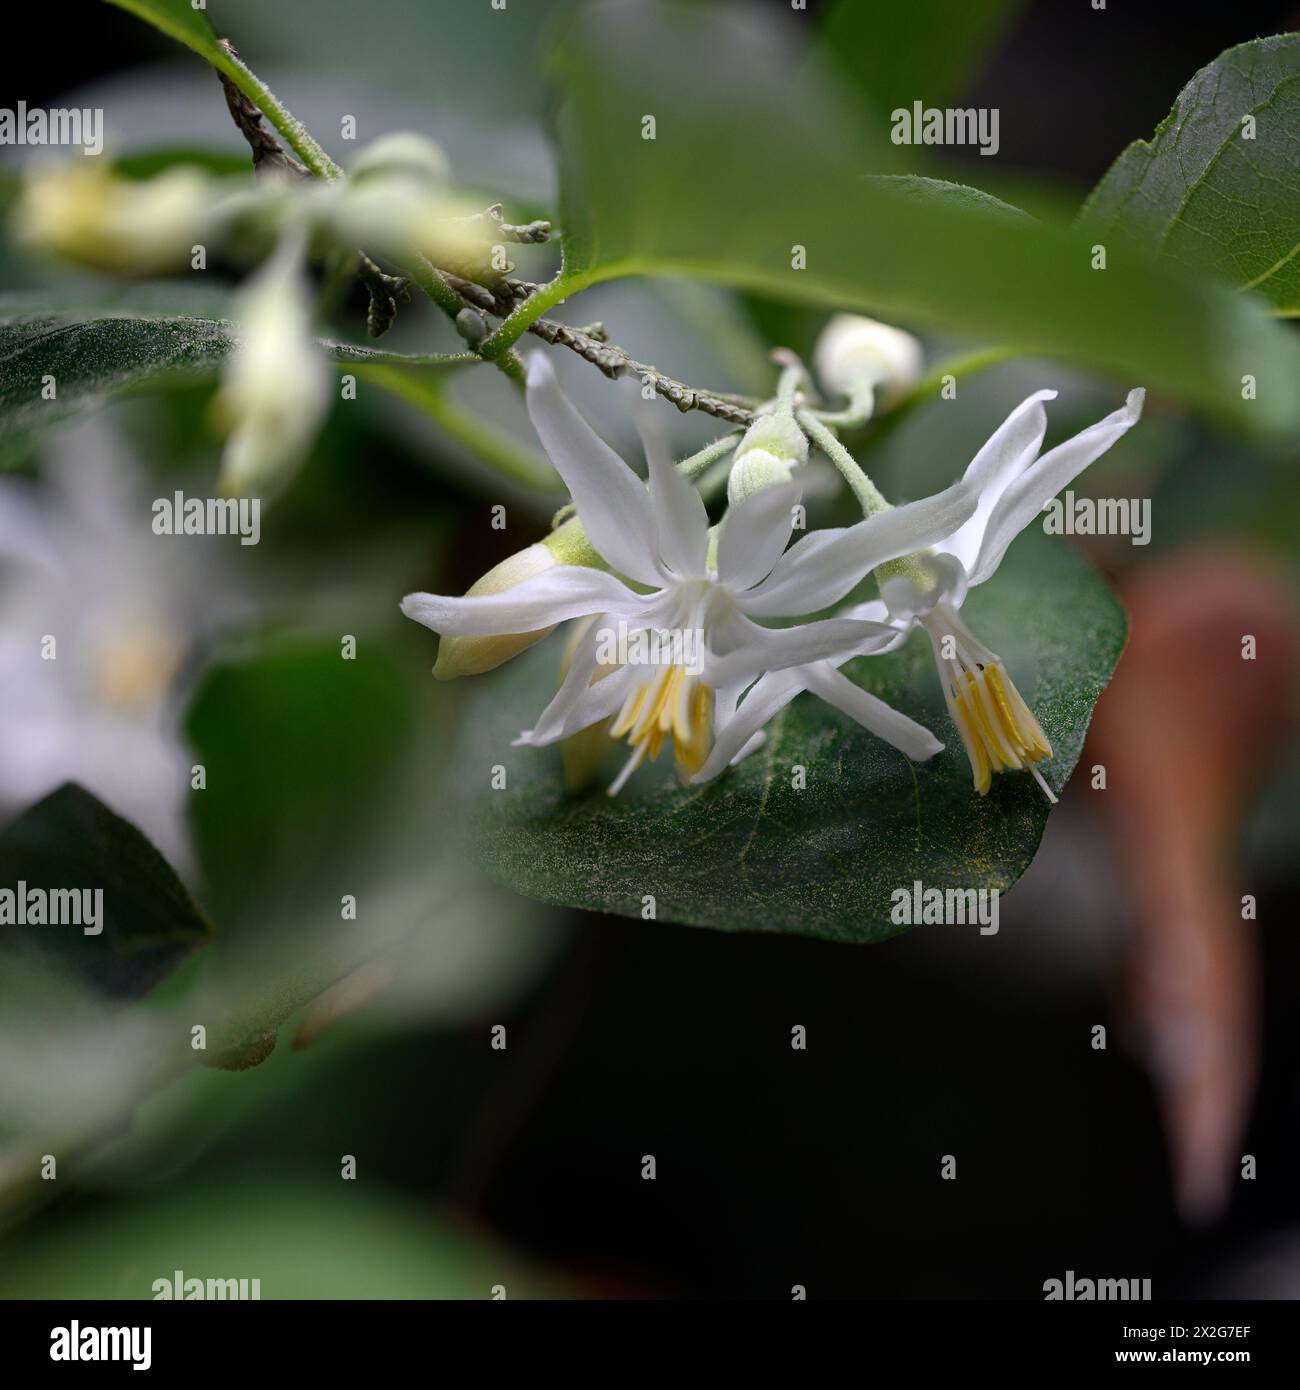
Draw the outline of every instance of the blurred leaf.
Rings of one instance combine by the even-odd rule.
[[[186,732],[208,772],[208,787],[194,805],[195,837],[221,920],[243,916],[264,921],[278,900],[292,901],[346,854],[359,859],[364,845],[381,831],[364,814],[396,772],[413,723],[410,691],[377,640],[359,634],[356,659],[343,659],[339,637],[297,636],[271,640],[214,663],[190,706]],[[260,900],[250,903],[250,887]]]
[[[1089,235],[1120,234],[1173,264],[1218,275],[1242,290],[1257,290],[1287,315],[1300,314],[1300,161],[1297,157],[1297,133],[1300,129],[1300,34],[1253,40],[1227,51],[1193,77],[1150,142],[1137,140],[1124,151],[1091,194],[1080,218]],[[1243,121],[1252,117],[1254,132],[1248,139]]]
[[[106,400],[124,393],[211,376],[237,343],[238,325],[224,318],[184,316],[124,308],[111,310],[37,307],[24,295],[19,303],[11,296],[0,302],[0,434],[5,438],[0,457],[9,457],[28,436],[102,404]],[[338,363],[386,363],[413,359],[363,346],[320,340],[322,348]],[[469,359],[458,353],[415,358],[424,367],[459,366]],[[42,399],[43,377],[54,377],[56,398]]]
[[[0,927],[0,944],[33,952],[60,965],[109,996],[141,996],[212,934],[208,923],[164,858],[134,826],[122,819],[78,785],[67,783],[21,815],[0,834],[0,888],[15,889],[21,880],[30,889],[102,890],[102,931],[89,936],[77,925],[25,925]]]
[[[150,179],[176,166],[197,166],[209,174],[221,177],[242,175],[251,176],[252,166],[248,154],[188,145],[175,145],[136,151],[121,155],[113,161],[113,170],[125,177],[140,180]]]
[[[368,1156],[359,1148],[357,1182],[330,1181],[300,1173],[204,1186],[191,1182],[158,1197],[123,1201],[71,1214],[0,1245],[0,1297],[153,1299],[155,1280],[171,1281],[177,1269],[190,1279],[260,1279],[260,1298],[491,1299],[493,1284],[505,1285],[508,1299],[564,1295],[563,1283],[472,1230],[364,1183]]]
[[[886,113],[920,100],[927,106],[942,108],[957,100],[980,70],[990,50],[1021,6],[1021,0],[918,0],[892,4],[864,4],[859,0],[839,0],[824,23],[818,47],[841,67],[879,111]]]
[[[427,372],[398,366],[362,363],[356,374],[428,416],[453,440],[465,448],[476,458],[489,464],[496,474],[527,487],[555,491],[561,487],[558,475],[544,454],[457,403],[445,388],[443,381]]]
[[[510,747],[512,738],[533,723],[557,678],[553,645],[514,660],[471,710],[455,781],[468,792],[473,844],[491,875],[517,891],[543,900],[640,918],[643,894],[654,894],[658,920],[726,929],[787,932],[853,942],[879,941],[905,929],[890,922],[891,892],[920,880],[928,887],[1009,888],[1030,865],[1050,808],[1028,774],[999,775],[987,798],[976,795],[961,742],[947,716],[928,643],[917,633],[901,651],[844,667],[858,683],[935,731],[947,748],[928,763],[916,764],[807,694],[771,722],[765,747],[706,787],[682,787],[669,767],[641,770],[618,797],[566,795],[556,752]],[[993,581],[973,593],[964,610],[975,633],[999,652],[1056,749],[1046,777],[1058,789],[1074,767],[1094,705],[1118,658],[1127,631],[1123,613],[1102,580],[1073,551],[1034,532],[1022,537]],[[507,768],[507,790],[489,790],[493,764]],[[791,768],[805,766],[807,789],[793,790]]]
[[[747,10],[613,3],[588,8],[551,55],[568,101],[561,117],[566,273],[549,300],[616,276],[677,274],[721,281],[786,299],[939,323],[977,338],[1106,369],[1128,384],[1162,388],[1241,426],[1286,431],[1300,423],[1300,346],[1255,303],[1141,257],[1114,257],[1104,273],[1091,269],[1091,242],[1076,231],[1009,217],[865,176],[884,168],[878,130],[844,99],[828,72],[791,72],[788,53]],[[1240,378],[1250,372],[1259,378],[1258,402],[1243,403]],[[641,138],[645,116],[656,116],[655,140]],[[791,268],[796,247],[806,249],[806,269]]]

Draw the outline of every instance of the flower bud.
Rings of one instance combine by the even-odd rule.
[[[832,318],[819,337],[814,354],[817,377],[827,390],[853,399],[870,391],[878,392],[884,405],[894,401],[918,382],[923,368],[923,353],[921,343],[908,333],[860,315],[838,314]]]
[[[433,671],[435,678],[445,680],[489,671],[551,633],[555,628],[549,627],[524,633],[483,636],[442,636],[437,658]],[[536,543],[500,562],[474,583],[467,592],[467,598],[504,592],[561,563],[546,543]]]
[[[364,146],[349,163],[348,174],[351,180],[358,183],[377,176],[399,175],[430,186],[441,186],[447,184],[450,174],[450,167],[446,156],[440,147],[423,135],[415,132],[400,131],[386,134]]]
[[[728,503],[734,506],[766,487],[791,481],[793,469],[805,463],[808,456],[808,444],[805,435],[788,413],[761,416],[752,424],[738,446],[728,481]]]
[[[163,272],[186,264],[214,198],[213,180],[196,167],[178,166],[149,179],[135,180],[115,175],[104,162],[69,163],[31,174],[13,211],[17,237],[28,245],[98,270],[137,274]]]
[[[244,495],[272,485],[294,470],[311,444],[327,404],[331,372],[312,336],[310,300],[298,263],[301,240],[286,241],[240,292],[236,314],[243,336],[227,362],[215,404],[217,414],[231,432],[223,458],[220,485],[226,495]]]

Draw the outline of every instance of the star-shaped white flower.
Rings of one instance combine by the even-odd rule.
[[[877,569],[883,598],[845,610],[843,615],[868,621],[863,648],[801,667],[789,667],[763,676],[744,696],[693,781],[705,781],[758,747],[763,726],[801,691],[809,689],[879,733],[870,720],[882,717],[867,695],[837,669],[854,655],[900,645],[915,624],[923,627],[930,637],[949,712],[963,740],[977,792],[987,794],[993,772],[1028,769],[1052,801],[1056,801],[1036,765],[1052,756],[1051,744],[1009,677],[1000,658],[975,638],[958,614],[968,590],[993,576],[1013,539],[1041,513],[1045,504],[1115,443],[1140,418],[1145,392],[1131,390],[1123,407],[1040,457],[1039,450],[1047,427],[1043,403],[1056,397],[1055,390],[1038,391],[1016,408],[975,457],[955,490],[968,488],[976,504],[961,524],[927,550]],[[881,641],[879,624],[893,623],[894,637]]]
[[[528,409],[541,441],[568,487],[590,543],[616,574],[581,566],[553,566],[502,592],[457,598],[428,594],[407,595],[401,611],[444,636],[486,636],[536,631],[573,618],[604,615],[584,634],[557,695],[519,743],[545,746],[616,714],[615,736],[627,735],[634,752],[611,793],[671,735],[680,768],[688,776],[706,762],[715,729],[729,721],[739,693],[761,673],[799,666],[896,637],[893,627],[857,617],[769,629],[756,619],[797,617],[823,610],[843,598],[871,569],[951,535],[974,511],[974,495],[962,487],[880,514],[849,528],[811,533],[788,548],[799,490],[793,483],[769,487],[733,506],[713,532],[699,493],[667,460],[649,458],[649,487],[596,435],[561,392],[549,360],[535,353],[528,368]],[[698,670],[676,661],[610,667],[597,661],[611,621],[630,632],[655,630],[699,635]],[[924,728],[892,711],[876,730],[914,758],[929,757],[941,747]]]

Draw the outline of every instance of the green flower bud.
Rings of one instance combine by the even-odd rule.
[[[735,505],[766,487],[791,481],[793,470],[806,462],[808,455],[808,442],[803,432],[789,414],[783,412],[758,417],[750,427],[737,447],[734,462],[728,480],[728,500],[730,505]]]

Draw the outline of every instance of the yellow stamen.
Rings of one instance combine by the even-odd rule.
[[[991,773],[1024,769],[1052,756],[1051,746],[1037,721],[1000,664],[989,662],[964,671],[964,680],[950,688],[954,707],[954,717],[970,759],[976,789],[983,796],[991,785]]]
[[[624,773],[629,772],[643,761],[656,759],[670,736],[678,769],[685,778],[693,775],[706,761],[712,746],[713,691],[701,683],[696,675],[681,666],[674,665],[657,669],[628,695],[621,712],[610,732],[615,739],[626,736],[635,753]],[[625,779],[625,774],[610,788],[612,794],[620,789]]]

